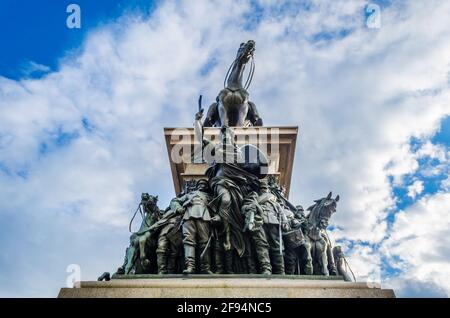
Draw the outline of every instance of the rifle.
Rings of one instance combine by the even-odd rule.
[[[279,249],[280,255],[284,254],[282,252],[283,239],[282,238],[282,227],[281,212],[282,214],[281,210],[278,211],[279,217]]]

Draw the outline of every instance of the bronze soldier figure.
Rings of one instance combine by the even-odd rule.
[[[263,212],[261,207],[258,203],[258,199],[259,195],[255,192],[251,192],[244,200],[242,211],[245,217],[245,223],[244,232],[249,233],[250,241],[254,248],[259,268],[259,273],[269,275],[272,273],[272,268],[269,253],[269,244],[267,240],[266,233],[263,227]]]
[[[200,261],[200,273],[205,274],[212,274],[210,267],[210,258],[209,247],[211,238],[210,233],[210,225],[211,217],[208,205],[210,198],[208,180],[202,179],[197,182],[196,189],[180,197],[173,205],[178,205],[177,210],[181,207],[184,211],[182,228],[185,263],[185,267],[184,274],[193,274],[196,270],[196,253],[199,257]]]
[[[355,277],[346,259],[342,250],[341,246],[335,246],[332,250],[333,255],[336,265],[338,274],[342,276],[343,276],[344,280],[349,282],[356,281]],[[352,275],[352,278],[348,272],[349,270]]]
[[[272,273],[283,275],[285,274],[284,266],[283,251],[282,228],[287,222],[284,211],[278,202],[276,197],[270,190],[266,180],[261,180],[260,191],[258,199],[258,203],[261,208],[263,226],[269,247],[269,251],[272,267]]]
[[[212,224],[212,230],[214,234],[213,252],[215,264],[215,274],[234,274],[233,261],[233,255],[231,250],[225,250],[224,245],[225,239],[225,232],[224,225],[222,219],[219,215],[215,215],[212,219],[211,226]]]
[[[177,198],[172,199],[169,207],[166,211],[161,219],[153,226],[156,232],[158,228],[161,228],[158,238],[158,246],[156,250],[158,269],[158,274],[172,274],[176,273],[176,262],[180,255],[182,247],[181,236],[180,229],[183,217],[184,209],[177,204],[178,196]]]
[[[194,123],[195,133],[197,139],[205,150],[211,151],[205,154],[205,159],[210,165],[206,172],[214,197],[210,205],[221,218],[223,230],[220,240],[225,254],[225,259],[230,260],[235,250],[238,257],[244,256],[246,245],[242,231],[244,223],[243,217],[240,210],[243,198],[246,193],[248,188],[257,188],[259,183],[258,176],[245,170],[237,163],[244,162],[239,148],[235,145],[232,131],[227,127],[222,127],[220,132],[221,140],[217,145],[203,137],[203,128],[201,123],[201,119],[203,115],[203,109],[196,114]]]
[[[294,211],[285,206],[285,212],[288,222],[288,227],[287,231],[283,233],[283,238],[285,245],[285,271],[287,275],[302,274],[308,274],[312,272],[312,267],[304,268],[310,265],[311,263],[310,255],[306,252],[304,244],[305,244],[305,240],[302,228],[306,226],[306,220],[303,207],[301,205],[297,205]],[[299,262],[301,259],[304,265],[300,266]]]

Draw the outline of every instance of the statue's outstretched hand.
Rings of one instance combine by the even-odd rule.
[[[201,120],[203,116],[204,109],[201,109],[200,111],[195,114],[195,120]]]

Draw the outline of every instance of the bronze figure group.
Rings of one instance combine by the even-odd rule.
[[[172,274],[266,274],[342,275],[348,277],[343,267],[336,268],[332,246],[326,231],[331,215],[335,213],[339,196],[333,198],[331,193],[327,196],[318,200],[308,210],[306,216],[301,205],[295,206],[286,199],[275,177],[260,173],[242,157],[242,150],[234,142],[231,129],[225,126],[220,129],[221,140],[215,144],[203,137],[202,110],[195,117],[195,133],[198,140],[204,147],[209,149],[211,157],[205,156],[205,161],[210,164],[204,179],[192,180],[186,183],[184,192],[172,199],[168,208],[162,211],[157,207],[158,196],[143,194],[140,206],[142,210],[142,223],[140,229],[131,236],[124,263],[118,270],[116,274],[136,274],[145,273]],[[257,162],[255,166],[261,166],[264,162]]]
[[[306,216],[301,206],[291,207],[287,205],[274,178],[268,180],[259,180],[258,188],[250,186],[242,190],[242,199],[236,209],[239,216],[232,220],[231,198],[224,207],[220,202],[219,196],[225,196],[224,192],[216,192],[212,189],[211,180],[203,179],[187,184],[184,192],[172,199],[168,208],[163,211],[157,207],[157,197],[143,193],[141,203],[143,220],[139,230],[131,235],[130,244],[126,251],[124,263],[118,270],[116,274],[199,274],[222,274],[335,275],[343,275],[345,279],[351,280],[342,263],[344,259],[340,247],[332,248],[331,243],[326,233],[326,228],[331,215],[335,212],[339,196],[333,198],[331,194],[316,201],[307,211]]]
[[[237,147],[231,127],[262,126],[262,121],[253,103],[249,101],[248,89],[254,72],[254,61],[255,41],[249,41],[241,44],[225,78],[224,88],[210,107],[202,124],[203,112],[201,107],[195,116],[194,129],[196,140],[201,146],[201,161],[210,164],[203,179],[185,181],[183,192],[171,200],[165,211],[158,208],[158,197],[143,192],[139,206],[132,221],[139,211],[143,219],[139,230],[132,234],[126,251],[123,265],[117,270],[116,275],[148,274],[211,274],[342,275],[346,281],[351,279],[346,270],[346,262],[339,245],[333,248],[326,231],[330,218],[336,211],[339,196],[333,198],[331,193],[315,202],[305,213],[301,205],[295,205],[288,201],[275,176],[267,174],[268,159],[259,149],[250,145]],[[204,138],[203,127],[220,127],[220,137],[218,143]],[[244,69],[250,63],[249,75],[243,85]],[[248,151],[256,151],[256,161],[249,161]]]

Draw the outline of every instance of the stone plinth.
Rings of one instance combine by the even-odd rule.
[[[235,275],[219,276],[193,275],[188,277],[180,275],[172,275],[164,278],[154,275],[142,275],[137,278],[131,278],[123,277],[106,282],[88,281],[78,283],[75,288],[62,288],[58,297],[63,298],[90,298],[94,297],[109,298],[121,298],[125,297],[138,298],[337,298],[395,298],[394,291],[381,289],[379,285],[374,285],[360,282],[352,283],[343,281],[341,277],[299,276],[287,276]]]
[[[255,146],[261,150],[267,157],[269,162],[268,175],[274,176],[285,190],[285,197],[289,197],[290,186],[298,131],[298,127],[232,127],[235,137],[235,143],[239,146],[250,144]],[[192,162],[191,154],[194,153],[195,147],[198,143],[195,139],[194,128],[164,128],[164,132],[175,191],[177,195],[182,191],[184,182],[190,180],[194,180],[205,177],[205,172],[208,166],[204,163],[196,163]],[[220,128],[204,128],[204,136],[209,140],[218,141]],[[183,159],[175,161],[174,157]]]

